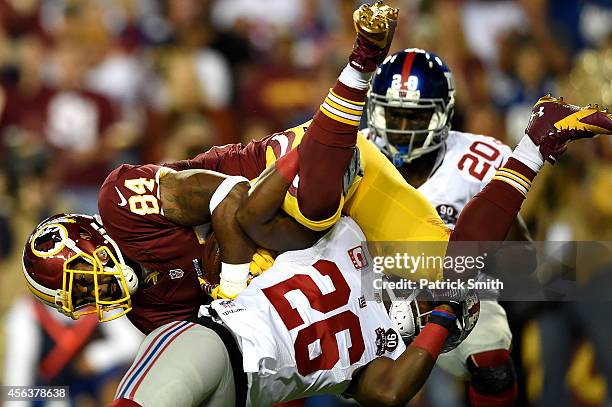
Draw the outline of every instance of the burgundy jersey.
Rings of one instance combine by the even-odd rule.
[[[267,166],[296,146],[307,127],[307,123],[296,128],[268,136],[259,141],[252,141],[246,145],[240,144],[229,144],[222,146],[214,147],[192,159],[175,162],[163,165],[179,171],[190,169],[205,169],[219,172],[228,175],[241,175],[251,180],[258,177]],[[300,137],[296,137],[296,131],[299,127]]]
[[[100,189],[98,205],[105,229],[118,245],[124,255],[141,265],[149,276],[157,274],[157,283],[149,288],[140,288],[132,297],[133,309],[126,315],[143,333],[148,333],[158,327],[171,321],[188,319],[197,315],[199,306],[210,301],[198,280],[202,265],[203,246],[205,227],[194,228],[178,225],[165,218],[159,195],[159,179],[165,172],[174,170],[205,169],[219,172],[229,175],[242,175],[249,179],[257,178],[270,162],[282,155],[291,147],[295,137],[292,131],[273,135],[246,145],[232,144],[213,148],[193,159],[160,165],[123,165],[111,172]]]
[[[100,189],[98,204],[104,227],[109,235],[115,240],[124,255],[136,262],[143,268],[144,276],[141,280],[141,287],[132,297],[132,311],[127,314],[132,323],[143,332],[147,334],[158,327],[172,321],[189,319],[196,316],[199,306],[211,301],[201,287],[198,277],[201,272],[204,235],[203,228],[195,228],[178,225],[165,218],[159,197],[159,179],[161,172],[169,170],[157,165],[145,165],[137,166],[124,164],[111,172]]]
[[[178,171],[190,169],[205,169],[219,172],[228,175],[241,175],[249,179],[257,178],[266,167],[265,151],[269,136],[261,141],[251,142],[245,146],[241,143],[235,144],[229,144],[212,148],[205,152],[198,155],[194,158],[165,164],[163,165]]]

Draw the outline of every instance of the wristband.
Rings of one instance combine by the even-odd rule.
[[[449,334],[449,330],[443,326],[430,321],[425,326],[421,332],[412,343],[409,347],[417,347],[427,352],[433,360],[436,360]]]
[[[248,279],[250,263],[238,264],[230,264],[221,262],[220,287],[221,292],[226,296],[232,298],[238,295],[243,290],[246,288]]]
[[[449,331],[455,326],[456,316],[452,313],[444,310],[438,309],[434,309],[429,316],[428,322],[436,324],[444,327]]]
[[[517,146],[515,148],[511,156],[522,163],[528,167],[537,174],[544,164],[544,160],[538,146],[535,145],[529,136],[524,135]]]
[[[225,178],[217,188],[211,197],[209,205],[210,212],[211,216],[217,207],[227,196],[236,184],[243,182],[249,182],[247,178],[240,176],[231,176],[226,178]]]
[[[411,345],[412,346],[420,348],[424,350],[435,360],[438,356],[448,336],[450,330],[452,329],[456,322],[456,316],[452,313],[440,308],[435,308],[430,314],[427,323],[420,334],[415,339]]]

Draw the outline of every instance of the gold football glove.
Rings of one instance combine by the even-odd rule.
[[[274,259],[275,255],[270,251],[266,249],[259,247],[254,254],[250,263],[249,270],[253,276],[257,276],[270,268],[274,263]]]
[[[221,285],[216,285],[213,289],[210,295],[214,300],[221,299],[231,300],[235,298],[238,295],[230,296],[226,294],[221,291]]]

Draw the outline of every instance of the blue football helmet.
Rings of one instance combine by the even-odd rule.
[[[372,82],[368,95],[368,124],[374,143],[391,159],[395,166],[400,167],[404,164],[441,147],[448,134],[455,103],[455,87],[451,72],[445,63],[434,53],[419,49],[405,49],[386,58],[378,68]]]

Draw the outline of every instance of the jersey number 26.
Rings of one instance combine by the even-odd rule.
[[[365,346],[361,331],[361,327],[358,316],[349,309],[310,324],[299,330],[294,346],[296,360],[298,372],[303,376],[322,370],[331,370],[340,359],[340,350],[336,337],[337,333],[348,330],[350,337],[351,346],[348,350],[350,363],[353,364],[360,360],[365,350]],[[303,325],[304,321],[297,310],[291,305],[285,296],[289,291],[300,290],[308,300],[313,309],[325,314],[331,313],[349,303],[350,288],[337,265],[327,260],[320,260],[312,265],[322,276],[328,276],[333,283],[335,290],[327,294],[323,294],[312,278],[303,274],[297,274],[282,282],[262,290],[281,318],[287,329],[291,330]],[[320,340],[321,354],[311,359],[308,347]]]

